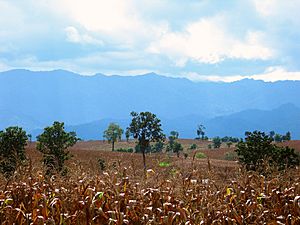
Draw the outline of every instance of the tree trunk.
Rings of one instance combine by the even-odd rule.
[[[146,163],[145,154],[145,150],[143,147],[142,151],[143,159],[144,170],[145,172],[147,168],[146,167]]]
[[[114,141],[112,141],[112,151],[114,151]]]

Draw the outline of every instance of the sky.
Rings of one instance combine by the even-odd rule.
[[[216,0],[67,0],[0,0],[0,71],[21,68],[37,71],[46,70],[64,69],[86,75],[91,75],[96,73],[126,75],[137,75],[152,72],[167,76],[188,78],[197,81],[221,81],[230,82],[246,78],[260,79],[266,81],[289,80],[300,80],[300,7],[300,0],[228,0],[224,1]]]

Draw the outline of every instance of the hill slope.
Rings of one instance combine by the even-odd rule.
[[[193,82],[189,80],[180,78],[170,78],[153,74],[149,74],[133,77],[96,75],[92,76],[84,76],[61,70],[46,72],[33,72],[25,70],[13,70],[0,73],[0,129],[10,125],[25,125],[30,130],[51,124],[55,120],[63,121],[70,125],[83,124],[106,118],[129,119],[129,111],[142,111],[149,110],[165,120],[180,125],[177,129],[181,130],[181,126],[202,123],[217,116],[227,115],[250,109],[270,110],[289,102],[299,107],[300,81],[290,81],[267,83],[262,81],[246,80],[230,83]]]

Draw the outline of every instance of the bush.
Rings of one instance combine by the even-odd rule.
[[[200,152],[197,152],[195,156],[195,157],[199,159],[206,158],[207,157],[204,153]]]
[[[300,160],[299,155],[295,154],[294,149],[287,147],[279,147],[273,144],[272,143],[272,138],[263,132],[257,131],[252,132],[246,132],[245,142],[243,141],[239,142],[237,146],[236,152],[239,158],[239,161],[249,170],[255,170],[260,172],[264,172],[263,171],[264,166],[267,162],[268,166],[274,166],[281,170],[287,167],[293,167],[299,165]]]
[[[172,164],[169,162],[163,162],[165,161],[159,163],[160,168],[161,167],[168,167]]]
[[[37,150],[43,154],[43,162],[46,168],[46,174],[49,175],[54,174],[52,173],[57,172],[63,175],[67,172],[67,170],[64,165],[65,161],[72,157],[66,149],[74,145],[80,139],[76,137],[76,132],[69,132],[69,133],[64,130],[64,123],[54,122],[52,126],[45,128],[43,133],[37,137]]]
[[[195,143],[191,145],[190,148],[192,150],[193,150],[197,149],[197,145]]]
[[[25,152],[25,148],[27,140],[27,136],[25,131],[21,128],[17,127],[8,127],[4,131],[0,131],[0,172],[7,178],[8,178],[13,175],[13,174],[19,165],[26,159]]]
[[[117,152],[121,152],[132,153],[133,152],[133,148],[120,148],[116,149]]]
[[[221,139],[219,138],[221,137],[217,137],[213,138],[213,147],[216,148],[220,148],[220,147],[222,143]]]
[[[151,145],[151,152],[154,153],[158,153],[163,151],[164,147],[164,143],[160,141],[157,142],[153,145]]]

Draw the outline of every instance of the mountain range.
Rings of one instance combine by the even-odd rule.
[[[69,130],[74,129],[82,139],[101,139],[103,131],[110,122],[117,122],[124,128],[129,125],[131,111],[151,111],[161,118],[164,130],[167,134],[171,130],[178,130],[181,137],[190,138],[195,137],[197,124],[205,124],[207,136],[223,136],[227,135],[241,137],[245,131],[257,129],[267,131],[274,130],[279,133],[291,131],[294,138],[300,138],[300,81],[290,81],[266,82],[248,79],[230,83],[202,82],[195,82],[182,78],[174,78],[162,76],[153,73],[137,76],[107,76],[99,73],[93,76],[85,76],[62,70],[43,72],[36,72],[25,70],[11,70],[0,73],[0,129],[13,125],[18,125],[23,127],[34,135],[41,131],[43,127],[50,125],[55,121],[64,121]]]

